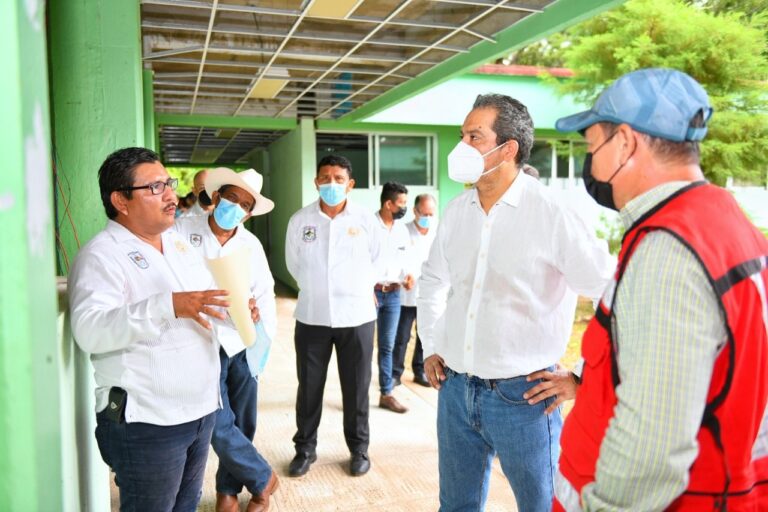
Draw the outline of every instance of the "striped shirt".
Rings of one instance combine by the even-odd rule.
[[[682,243],[666,232],[656,231],[648,234],[637,247],[628,264],[616,297],[613,328],[618,340],[617,358],[621,383],[616,390],[618,402],[601,447],[596,470],[596,480],[582,489],[583,510],[662,510],[684,491],[688,483],[688,470],[698,455],[697,433],[700,427],[715,359],[726,338],[725,322],[704,270],[692,254]],[[620,212],[622,221],[627,229],[648,211],[689,182],[671,182],[656,187],[633,199]]]

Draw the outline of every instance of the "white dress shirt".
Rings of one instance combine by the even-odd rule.
[[[222,246],[208,224],[210,214],[176,219],[175,228],[185,241],[203,257],[211,259],[225,256],[244,246],[250,251],[250,291],[256,302],[263,325],[270,339],[275,339],[277,320],[273,278],[262,245],[256,236],[241,225],[237,227],[234,235]],[[222,342],[223,346],[238,347],[235,351],[230,350],[227,354],[231,357],[245,349],[231,319],[224,322],[211,317],[214,333],[220,341],[224,336],[239,342],[226,344]]]
[[[185,212],[181,214],[178,218],[185,218],[203,216],[207,215],[209,212],[203,209],[197,200],[192,207],[188,208]]]
[[[322,212],[318,201],[303,208],[294,214],[289,221],[286,238],[286,266],[299,285],[299,293],[294,317],[303,324],[335,327],[353,327],[375,320],[374,286],[377,281],[376,263],[379,257],[378,225],[375,216],[370,212],[354,204],[348,199],[345,208],[332,219]]]
[[[219,346],[212,338],[212,334],[191,319],[175,317],[172,299],[172,292],[194,291],[211,289],[213,284],[201,258],[171,229],[162,234],[162,253],[138,238],[123,226],[110,220],[108,225],[80,250],[69,277],[69,295],[72,331],[79,346],[91,355],[96,381],[96,410],[101,412],[107,405],[109,389],[114,386],[123,387],[128,395],[125,417],[127,422],[143,422],[159,425],[176,425],[197,419],[216,410],[219,405]]]
[[[403,223],[396,220],[392,224],[391,228],[386,225],[382,219],[379,212],[375,212],[375,217],[379,227],[379,237],[381,241],[381,248],[377,266],[379,270],[377,282],[382,284],[399,283],[401,284],[407,273],[406,268],[407,263],[406,258],[406,251],[410,242],[407,229]]]
[[[546,188],[535,179],[521,172],[499,201],[486,214],[481,206],[476,189],[466,191],[447,205],[419,283],[417,323],[425,358],[436,353],[443,357],[447,366],[460,373],[469,373],[484,378],[509,378],[528,374],[554,364],[563,354],[571,331],[577,297],[573,290],[589,297],[599,297],[611,279],[616,261],[609,255],[605,242],[597,239],[594,233],[578,215],[558,203]]]
[[[410,222],[406,225],[409,237],[409,244],[406,250],[406,272],[412,275],[414,279],[414,287],[410,290],[401,289],[401,306],[417,307],[418,280],[421,274],[421,270],[422,266],[428,257],[430,249],[435,237],[436,227],[429,228],[426,234],[422,234],[414,222]]]

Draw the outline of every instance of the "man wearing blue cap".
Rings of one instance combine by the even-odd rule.
[[[592,109],[557,121],[560,131],[583,133],[589,146],[582,173],[588,192],[600,205],[618,210],[626,228],[616,273],[585,333],[581,350],[585,361],[575,405],[563,428],[559,469],[555,482],[556,495],[555,510],[726,510],[768,510],[768,344],[766,291],[768,287],[768,242],[743,214],[729,193],[705,181],[699,163],[699,142],[704,138],[712,111],[705,90],[687,74],[667,69],[645,69],[624,75],[604,91]]]

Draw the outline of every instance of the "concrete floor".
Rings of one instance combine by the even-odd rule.
[[[296,479],[287,477],[287,467],[294,454],[291,438],[295,432],[294,404],[297,387],[293,341],[295,299],[278,298],[278,332],[265,373],[260,377],[258,425],[255,444],[280,477],[280,487],[272,498],[270,510],[274,512],[322,512],[326,511],[387,512],[434,511],[438,509],[438,479],[436,427],[437,391],[414,384],[409,368],[403,378],[403,385],[396,388],[393,394],[410,409],[405,415],[396,414],[378,407],[377,367],[375,351],[373,362],[373,377],[370,389],[370,416],[371,438],[369,451],[372,467],[369,473],[361,477],[350,477],[347,473],[349,454],[344,441],[342,427],[342,403],[335,358],[331,360],[325,392],[323,415],[318,436],[317,461],[306,476]],[[487,512],[509,512],[517,510],[513,494],[496,460],[493,466]],[[218,459],[211,449],[199,511],[213,511],[215,503],[215,473]],[[251,496],[245,491],[240,497],[243,511]],[[113,510],[117,510],[116,490],[113,484]],[[405,361],[410,361],[410,351]]]

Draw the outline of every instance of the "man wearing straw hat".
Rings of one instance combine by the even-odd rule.
[[[247,352],[236,331],[230,323],[214,322],[214,333],[221,343],[220,356],[221,365],[220,384],[222,407],[217,414],[211,443],[219,458],[219,466],[216,476],[216,512],[239,511],[238,495],[244,485],[252,495],[247,508],[248,512],[268,511],[270,496],[279,485],[276,474],[253,444],[257,419],[258,368],[250,368]],[[253,169],[237,173],[227,167],[209,170],[205,180],[205,190],[212,199],[215,209],[208,215],[179,218],[175,227],[190,245],[198,250],[207,258],[220,258],[244,246],[250,251],[250,303],[253,321],[261,322],[269,338],[273,338],[276,327],[276,313],[274,293],[274,283],[262,245],[257,238],[241,225],[250,217],[265,214],[273,209],[275,203],[260,194],[264,178]]]

